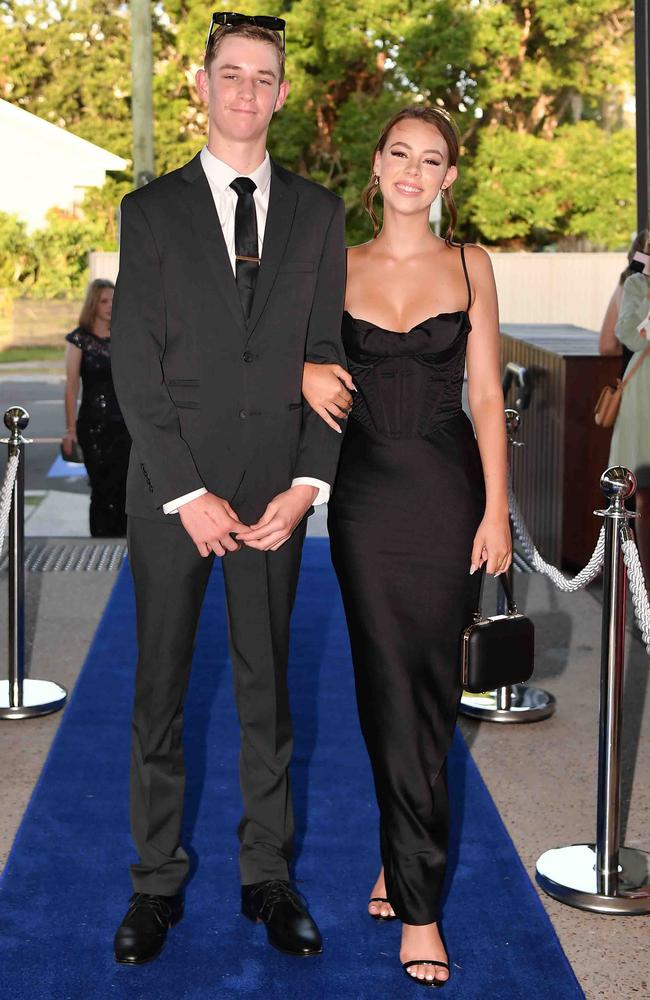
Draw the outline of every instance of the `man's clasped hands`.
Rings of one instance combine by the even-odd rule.
[[[206,557],[212,552],[220,558],[228,552],[238,551],[242,544],[263,551],[275,551],[288,540],[316,498],[318,491],[313,485],[295,485],[272,499],[257,522],[249,526],[242,523],[228,501],[210,493],[204,494],[178,508],[183,526],[194,542],[200,555]]]

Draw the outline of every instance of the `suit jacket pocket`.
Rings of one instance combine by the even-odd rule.
[[[174,379],[168,379],[166,383],[168,387],[200,387],[200,379],[186,379],[176,378]]]
[[[185,409],[200,410],[200,403],[196,401],[186,400],[173,400],[175,407],[181,409]]]

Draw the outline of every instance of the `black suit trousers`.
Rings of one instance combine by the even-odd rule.
[[[180,890],[188,874],[188,857],[180,842],[185,778],[182,743],[183,709],[199,616],[214,557],[202,558],[176,516],[168,524],[131,516],[128,525],[128,546],[135,587],[139,652],[133,715],[130,807],[132,834],[141,860],[130,868],[135,891],[173,895]],[[239,827],[241,880],[244,885],[272,878],[287,878],[293,838],[293,817],[288,768],[292,751],[292,732],[287,686],[290,617],[295,594],[306,525],[306,517],[279,551],[266,553],[245,547],[223,558],[235,695],[240,723],[240,781],[244,813]]]

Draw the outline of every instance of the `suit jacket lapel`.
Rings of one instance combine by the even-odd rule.
[[[180,172],[187,183],[186,196],[194,226],[199,236],[209,269],[212,273],[215,296],[221,296],[227,305],[232,317],[243,336],[245,332],[245,322],[238,291],[211,190],[198,154]]]
[[[272,168],[269,198],[269,206],[265,228],[261,260],[251,312],[247,327],[248,336],[251,336],[263,311],[276,278],[290,234],[296,207],[297,195],[287,182],[275,163],[271,160]]]

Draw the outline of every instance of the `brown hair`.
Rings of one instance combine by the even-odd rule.
[[[204,70],[209,73],[211,65],[218,53],[219,49],[225,38],[236,36],[271,44],[276,50],[280,63],[279,83],[283,82],[285,74],[285,54],[280,35],[276,31],[248,23],[219,26],[211,36],[204,55]]]
[[[619,285],[623,285],[628,277],[633,273],[631,266],[632,261],[636,252],[641,252],[650,253],[650,230],[641,230],[636,236],[631,245],[627,254],[628,266],[622,272],[619,279]]]
[[[457,128],[453,120],[445,110],[432,106],[414,106],[405,108],[396,113],[384,126],[373,151],[371,161],[372,175],[362,194],[362,205],[372,220],[374,231],[373,238],[376,238],[380,230],[379,222],[373,207],[373,200],[379,189],[379,181],[374,171],[375,156],[383,151],[390,133],[394,126],[405,120],[421,121],[433,126],[440,132],[448,147],[448,166],[456,165],[459,152],[459,142]],[[451,246],[457,219],[457,211],[450,185],[441,193],[450,221],[445,236],[445,242]]]
[[[114,283],[106,279],[95,279],[89,284],[79,317],[79,326],[89,332],[93,332],[97,311],[98,305],[102,292],[106,289],[114,289]]]

